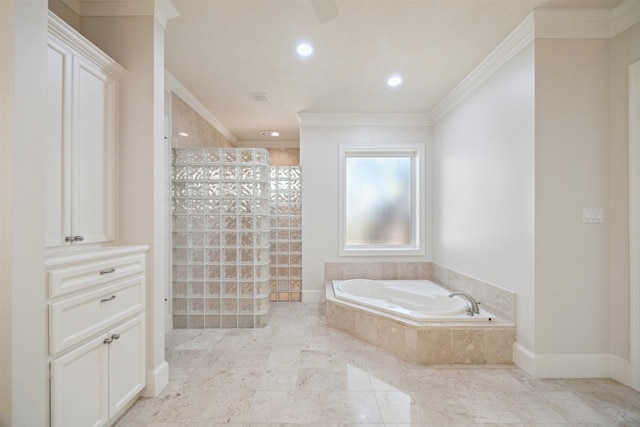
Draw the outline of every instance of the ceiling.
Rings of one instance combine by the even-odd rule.
[[[622,0],[335,0],[339,15],[327,23],[321,23],[310,0],[172,0],[181,17],[170,20],[167,27],[165,61],[168,70],[241,142],[297,141],[300,135],[296,112],[349,113],[427,113],[463,79],[535,8],[612,8]],[[303,39],[312,44],[315,52],[304,59],[296,53],[296,46]],[[386,80],[392,74],[401,74],[404,82],[396,88],[387,87]],[[279,130],[280,137],[264,137],[259,133],[264,130]],[[268,93],[269,102],[254,100],[253,93]]]

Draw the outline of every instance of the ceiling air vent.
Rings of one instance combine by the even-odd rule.
[[[250,94],[256,102],[270,102],[270,99],[268,93],[250,93]]]

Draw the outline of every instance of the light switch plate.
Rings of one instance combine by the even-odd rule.
[[[604,219],[603,208],[583,208],[583,223],[587,223],[591,224],[598,223],[603,223]]]

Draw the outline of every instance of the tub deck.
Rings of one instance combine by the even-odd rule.
[[[326,320],[328,326],[360,339],[407,361],[424,364],[513,364],[513,346],[516,334],[515,325],[495,316],[491,322],[442,321],[418,322],[368,307],[335,298],[332,281],[325,282],[327,315]]]

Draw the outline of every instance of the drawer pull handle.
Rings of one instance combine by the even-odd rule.
[[[111,301],[116,299],[116,295],[112,295],[112,296],[108,298],[104,298],[99,301],[101,302],[106,302]]]
[[[111,338],[105,338],[103,342],[103,344],[108,344],[112,343],[113,339]]]
[[[120,338],[120,334],[116,333],[115,333],[111,335],[111,338],[114,340],[118,340]]]
[[[101,270],[99,274],[102,275],[113,273],[116,271],[115,268],[108,268],[110,269]]]

